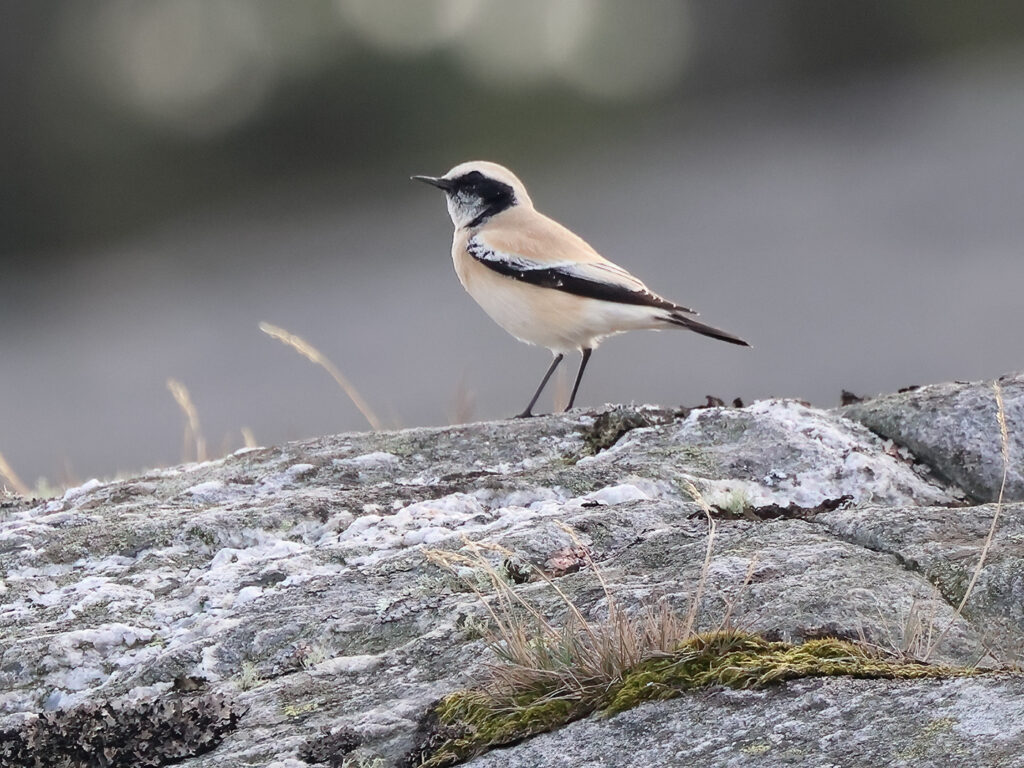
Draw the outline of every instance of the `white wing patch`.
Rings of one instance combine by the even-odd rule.
[[[569,261],[548,262],[544,263],[521,256],[495,250],[482,241],[479,236],[474,236],[467,242],[467,250],[476,260],[502,266],[524,272],[538,270],[554,269],[564,271],[572,268],[575,262]]]
[[[610,302],[652,306],[678,312],[696,313],[689,309],[668,301],[651,292],[644,283],[616,264],[607,261],[581,262],[566,260],[542,262],[519,255],[494,250],[485,243],[481,237],[475,235],[467,242],[467,251],[474,259],[497,272],[511,278],[539,286],[560,290],[582,296]]]

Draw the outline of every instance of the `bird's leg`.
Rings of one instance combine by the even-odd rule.
[[[541,381],[539,386],[525,410],[521,413],[515,418],[526,418],[533,417],[532,410],[548,381],[563,358],[563,354],[559,353],[554,358],[554,360]]]
[[[567,406],[565,410],[567,413],[573,406],[577,392],[586,367],[592,353],[592,349],[586,348],[582,350],[582,357],[572,392]]]

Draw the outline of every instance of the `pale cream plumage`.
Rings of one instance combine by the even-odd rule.
[[[647,307],[596,300],[514,279],[495,271],[471,256],[466,245],[473,237],[496,253],[517,255],[533,264],[551,267],[571,266],[578,275],[641,292],[650,292],[642,282],[598,254],[584,241],[562,226],[531,209],[521,209],[517,206],[495,216],[489,226],[476,233],[466,229],[456,231],[452,251],[454,266],[463,286],[492,319],[519,340],[547,348],[557,354],[596,348],[604,338],[620,332],[666,326],[664,321],[654,319]]]
[[[605,337],[631,330],[683,327],[732,343],[746,345],[740,338],[694,320],[695,312],[652,293],[642,281],[596,252],[585,240],[536,210],[522,182],[504,166],[480,161],[458,165],[442,177],[412,177],[446,190],[449,213],[455,226],[452,253],[455,269],[464,287],[491,318],[519,340],[549,348],[556,357],[522,417],[531,415],[531,410],[552,372],[568,351],[581,350],[583,357],[569,404],[570,409],[591,352]]]

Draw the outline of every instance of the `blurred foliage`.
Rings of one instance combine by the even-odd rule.
[[[1024,36],[1024,4],[1017,2],[874,0],[858,2],[723,0],[718,2],[578,0],[508,4],[499,0],[315,0],[287,4],[271,0],[9,0],[0,11],[0,74],[4,119],[0,124],[0,258],[10,267],[37,265],[41,251],[53,257],[84,244],[117,237],[170,216],[183,215],[257,185],[294,179],[343,179],[371,191],[381,178],[413,171],[436,171],[472,156],[522,153],[540,157],[634,128],[645,116],[726,91],[797,79],[843,77],[874,67],[888,67],[969,48],[1015,41]]]

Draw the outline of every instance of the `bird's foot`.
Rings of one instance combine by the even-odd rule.
[[[532,413],[531,409],[528,409],[523,412],[516,415],[512,418],[519,419],[533,418],[537,416]]]

